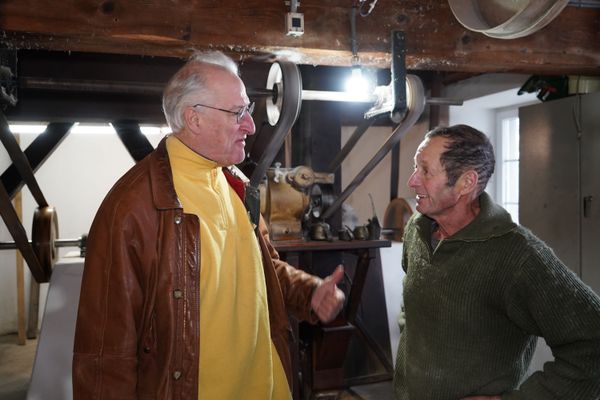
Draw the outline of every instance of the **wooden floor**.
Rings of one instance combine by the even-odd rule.
[[[347,390],[341,392],[321,393],[313,398],[316,400],[394,400],[392,382],[390,381],[360,386],[352,387]]]
[[[0,400],[25,400],[30,379],[37,345],[37,340],[27,340],[26,345],[17,345],[17,334],[0,335]],[[375,384],[353,387],[341,392],[322,393],[313,400],[393,400],[392,386],[391,382],[383,382]]]
[[[37,340],[27,340],[26,345],[17,345],[17,334],[0,336],[0,400],[25,400],[30,378],[37,345]]]

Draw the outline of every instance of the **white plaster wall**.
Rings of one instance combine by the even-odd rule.
[[[77,238],[88,231],[97,209],[105,195],[120,176],[135,163],[115,133],[83,134],[70,133],[36,173],[36,178],[48,203],[56,208],[59,224],[60,238]],[[16,251],[0,251],[0,334],[17,332]],[[26,186],[22,191],[23,197],[23,224],[30,238],[33,212],[37,206]],[[11,164],[10,159],[3,146],[0,146],[0,174]],[[29,288],[31,276],[25,264],[26,307],[25,312],[27,318],[29,303]],[[36,134],[20,134],[21,146],[24,150],[35,138]],[[0,220],[0,241],[13,241],[4,223]],[[42,284],[40,303],[40,324],[47,288],[47,284]],[[162,134],[147,135],[153,147],[161,140]],[[61,248],[59,253],[61,256],[77,248]]]
[[[366,224],[373,215],[369,194],[372,195],[378,219],[382,223],[384,214],[390,200],[391,153],[388,153],[384,158],[371,172],[347,199],[346,203],[353,208],[358,218],[358,225]],[[349,185],[357,174],[375,154],[392,133],[392,127],[370,127],[363,135],[342,164],[342,191]],[[402,139],[400,145],[400,161],[398,188],[398,196],[411,201],[415,194],[405,185],[413,169],[413,160],[414,154],[428,127],[428,121],[423,119],[410,129]],[[354,132],[355,127],[342,127],[342,147]]]
[[[518,96],[519,89],[528,77],[521,75],[513,75],[489,74],[472,78],[446,88],[446,96],[463,99],[463,106],[449,106],[449,112],[448,125],[463,124],[469,125],[481,131],[487,135],[494,146],[497,160],[496,170],[499,170],[499,139],[497,134],[496,115],[499,110],[531,104],[537,102],[536,93],[526,93]],[[486,190],[496,201],[500,201],[500,194],[496,192],[498,174],[494,173],[488,183]]]

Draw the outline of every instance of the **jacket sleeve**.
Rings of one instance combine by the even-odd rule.
[[[531,400],[544,399],[595,399],[600,397],[600,298],[560,262],[549,249],[543,248],[540,253],[532,255],[526,262],[507,297],[509,317],[526,332],[542,337],[551,348],[555,360],[544,365],[543,371],[536,372],[523,382],[519,389],[501,396],[504,400],[523,399]]]
[[[317,323],[318,319],[312,311],[311,302],[313,292],[323,281],[319,278],[294,267],[281,260],[277,252],[270,241],[268,229],[264,220],[261,215],[259,223],[259,232],[264,241],[275,270],[283,296],[287,311],[289,313],[298,319],[313,323]]]
[[[136,399],[138,330],[142,319],[141,312],[143,301],[139,272],[135,265],[140,261],[136,257],[136,246],[141,245],[134,240],[136,227],[131,220],[118,214],[118,206],[111,207],[103,206],[97,215],[90,231],[82,283],[75,336],[72,376],[74,400],[105,399]]]

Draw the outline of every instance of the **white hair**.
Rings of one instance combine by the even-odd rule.
[[[185,65],[180,68],[167,83],[163,92],[162,103],[163,110],[167,123],[173,132],[178,132],[184,128],[183,115],[184,109],[192,104],[194,98],[202,97],[208,95],[206,88],[206,80],[204,76],[196,71],[190,73],[189,66],[195,64],[210,64],[218,66],[228,71],[237,76],[239,75],[238,65],[229,57],[220,51],[195,51],[189,58]]]

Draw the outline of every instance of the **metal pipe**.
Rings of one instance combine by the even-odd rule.
[[[249,97],[267,97],[274,96],[275,94],[275,90],[271,89],[263,88],[247,88],[247,93]]]
[[[371,103],[376,100],[376,96],[372,95],[366,95],[361,98],[354,98],[346,92],[338,91],[326,91],[306,90],[302,90],[302,100],[332,101],[347,102],[360,102]]]
[[[374,95],[367,95],[361,98],[354,98],[349,96],[347,92],[337,91],[302,90],[302,100],[315,101],[328,101],[351,102],[359,102],[370,103],[374,102],[378,98]],[[463,100],[454,98],[430,97],[425,99],[425,103],[429,105],[448,105],[459,106],[463,105]]]
[[[52,90],[90,92],[121,93],[128,94],[151,95],[161,95],[165,85],[160,84],[141,82],[115,82],[95,80],[60,79],[31,77],[21,77],[19,80],[19,86],[24,89]],[[354,98],[342,91],[301,90],[301,100],[314,101],[325,101],[356,102],[371,103],[377,100],[376,95],[367,95],[361,98]],[[247,88],[249,97],[264,97],[276,95],[276,91],[271,89],[261,88]],[[457,99],[433,98],[427,98],[426,104],[445,105],[462,105],[464,101]]]
[[[143,82],[122,82],[91,80],[65,79],[58,80],[51,78],[27,77],[21,77],[19,80],[19,87],[26,89],[55,90],[68,91],[93,92],[116,93],[146,95],[162,95],[164,84],[149,83]]]
[[[298,5],[298,0],[291,0],[290,5],[290,11],[293,13],[297,13]]]
[[[426,104],[431,105],[445,105],[462,106],[463,104],[463,100],[461,99],[450,98],[432,97],[428,97],[430,98],[426,98]]]

